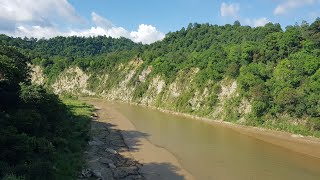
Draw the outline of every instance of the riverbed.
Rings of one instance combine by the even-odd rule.
[[[216,123],[210,123],[189,118],[170,114],[144,107],[119,103],[112,103],[101,100],[89,100],[89,102],[101,108],[101,116],[117,126],[122,132],[124,138],[134,158],[146,166],[140,169],[147,179],[241,179],[305,179],[320,179],[320,159],[309,155],[290,150],[294,145],[291,138],[284,138],[279,134],[279,138],[275,137],[267,140],[274,143],[269,143],[265,141],[265,133],[257,133],[253,135],[247,130],[242,128],[230,127]],[[301,146],[309,151],[320,151],[317,142],[306,143],[301,145],[298,140],[296,146]],[[282,143],[291,145],[285,148],[278,145]]]

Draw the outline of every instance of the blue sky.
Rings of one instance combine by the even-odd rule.
[[[243,25],[258,26],[262,26],[268,22],[279,23],[284,27],[288,25],[292,25],[303,20],[310,22],[314,21],[316,17],[320,17],[320,0],[258,0],[254,1],[250,0],[182,0],[108,0],[40,0],[1,0],[0,5],[0,33],[4,33],[12,36],[31,37],[53,37],[59,35],[68,36],[72,35],[83,36],[88,36],[105,35],[115,37],[126,37],[131,39],[136,42],[141,42],[147,44],[163,39],[166,33],[170,31],[176,31],[194,22],[215,24],[222,25],[228,23],[232,24],[235,20],[239,20]]]
[[[91,10],[107,18],[116,24],[116,25],[123,26],[131,30],[136,29],[138,24],[150,24],[155,26],[161,31],[165,32],[178,30],[192,22],[218,24],[220,25],[233,22],[238,19],[244,24],[248,24],[245,19],[253,19],[266,18],[270,21],[274,22],[278,22],[285,27],[286,25],[293,24],[296,22],[300,23],[302,20],[313,21],[317,15],[320,16],[320,2],[307,0],[297,0],[299,3],[292,8],[288,7],[286,13],[275,14],[274,10],[279,6],[287,3],[291,0],[240,0],[236,1],[232,0],[227,1],[221,0],[163,0],[159,1],[149,0],[91,0],[90,2],[87,0],[70,0],[69,2],[82,14],[88,18],[90,18]],[[234,4],[239,7],[238,16],[221,16],[221,6],[223,3],[230,5]]]

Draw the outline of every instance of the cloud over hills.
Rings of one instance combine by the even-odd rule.
[[[73,6],[66,0],[48,0],[44,1],[24,0],[3,0],[0,4],[0,33],[2,33],[17,37],[25,37],[48,38],[59,36],[93,36],[104,35],[116,38],[123,37],[128,38],[136,42],[140,42],[144,44],[149,44],[162,39],[166,36],[151,25],[141,24],[138,27],[137,31],[129,31],[122,27],[117,27],[109,20],[101,16],[95,12],[92,12],[90,22],[94,26],[80,29],[71,28],[64,30],[59,27],[59,23],[82,24],[88,24],[87,20],[79,15]]]
[[[223,17],[237,17],[240,10],[240,5],[236,3],[231,3],[229,4],[224,2],[221,4],[220,11],[220,15]]]
[[[235,20],[239,20],[243,22],[244,24],[249,25],[254,27],[263,26],[269,22],[270,22],[266,17],[256,18],[250,19],[252,18],[244,18],[239,15],[240,11],[240,5],[236,3],[227,3],[223,2],[220,7],[220,16],[223,17],[230,17]]]

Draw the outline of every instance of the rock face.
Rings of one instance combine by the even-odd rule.
[[[87,168],[83,169],[80,173],[78,177],[80,179],[84,179],[89,180],[93,179],[108,180],[119,180],[123,179],[128,180],[142,180],[145,178],[139,173],[139,169],[142,165],[136,161],[132,159],[128,158],[121,154],[123,152],[128,152],[129,150],[125,143],[120,132],[112,127],[112,125],[104,123],[98,122],[100,121],[95,117],[91,124],[91,128],[92,140],[88,142],[88,149],[85,154],[87,164]]]
[[[148,87],[148,89],[144,96],[142,97],[141,104],[148,105],[153,105],[156,98],[164,89],[166,85],[165,81],[159,76],[155,76],[157,77],[154,77]]]
[[[59,94],[65,93],[69,93],[79,95],[95,95],[95,93],[89,90],[88,89],[87,87],[90,76],[85,73],[78,67],[73,67],[66,70],[61,74],[59,76],[57,80],[52,86],[54,93]]]
[[[152,66],[148,66],[148,68],[143,70],[141,74],[140,76],[139,74],[139,81],[141,82],[145,82],[147,77],[152,71]]]
[[[36,66],[30,65],[31,71],[31,81],[35,84],[40,85],[44,85],[45,83],[45,78],[43,74],[42,68],[40,66]]]
[[[143,66],[143,61],[139,57],[126,63],[122,63],[114,67],[114,71],[110,72],[101,72],[97,73],[93,72],[85,72],[78,67],[71,67],[64,70],[52,84],[46,84],[52,87],[53,91],[57,94],[68,94],[80,96],[92,96],[101,97],[106,99],[141,104],[156,107],[167,110],[190,113],[204,117],[220,120],[225,120],[226,114],[226,104],[234,98],[238,96],[238,85],[236,80],[228,79],[224,79],[219,82],[214,82],[211,80],[205,80],[203,84],[197,86],[197,75],[202,72],[197,68],[186,69],[178,72],[174,80],[167,81],[171,77],[166,77],[162,74],[153,74],[154,67],[150,66]],[[251,112],[251,102],[245,99],[241,99],[234,107],[229,108],[234,110],[239,113],[239,119],[244,122],[243,116]],[[32,79],[34,83],[41,84],[45,83],[46,79],[43,75],[41,68],[38,66],[34,66],[34,73],[32,73]],[[219,91],[216,90],[219,85]]]

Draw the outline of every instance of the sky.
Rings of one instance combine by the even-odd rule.
[[[135,42],[140,42],[144,44],[149,44],[163,39],[166,33],[177,31],[191,23],[206,23],[222,25],[227,24],[232,24],[235,20],[239,20],[242,25],[248,25],[253,27],[262,26],[269,22],[276,23],[280,23],[283,28],[289,25],[299,24],[304,20],[311,23],[318,17],[320,17],[320,0],[226,0],[117,0],[0,0],[0,33],[16,37],[24,37],[47,38],[58,36],[94,36],[103,35],[110,36],[115,38],[124,37],[128,38]]]

